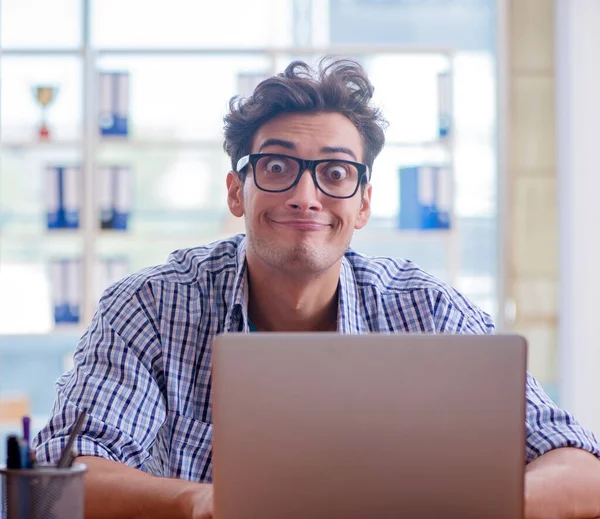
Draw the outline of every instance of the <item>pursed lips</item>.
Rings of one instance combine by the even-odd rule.
[[[271,219],[272,222],[278,225],[284,226],[284,227],[297,230],[314,231],[318,231],[323,230],[331,226],[328,224],[314,220],[301,219],[285,220],[279,220]]]

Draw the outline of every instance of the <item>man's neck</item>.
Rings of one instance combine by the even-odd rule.
[[[249,303],[248,308],[249,317],[258,331],[337,331],[339,269],[341,264],[335,265],[329,270],[320,275],[309,278],[292,277],[284,273],[268,268],[256,258],[248,258]]]

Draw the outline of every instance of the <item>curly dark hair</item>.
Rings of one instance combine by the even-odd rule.
[[[338,112],[349,118],[362,136],[364,144],[364,161],[372,170],[373,162],[384,146],[385,138],[384,133],[387,123],[379,109],[371,104],[374,89],[364,69],[358,62],[348,59],[333,60],[329,57],[324,57],[319,62],[317,71],[303,61],[292,61],[283,72],[263,81],[256,87],[252,95],[246,98],[235,96],[229,101],[229,110],[224,119],[224,149],[231,159],[232,169],[235,170],[239,159],[249,153],[254,135],[263,124],[282,113],[305,112]],[[240,174],[243,180],[246,175]]]

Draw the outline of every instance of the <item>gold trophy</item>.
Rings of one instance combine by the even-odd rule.
[[[54,101],[58,93],[58,86],[45,84],[43,85],[35,85],[33,88],[35,98],[37,102],[42,108],[42,115],[38,133],[40,140],[50,140],[50,130],[47,123],[47,109]]]

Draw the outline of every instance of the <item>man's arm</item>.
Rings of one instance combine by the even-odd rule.
[[[56,396],[50,419],[32,441],[38,462],[45,464],[56,464],[66,444],[73,425],[82,409],[87,409],[87,416],[75,441],[74,447],[78,456],[96,456],[123,463],[136,468],[144,468],[146,472],[161,474],[161,466],[168,455],[164,450],[153,449],[160,429],[168,421],[164,386],[160,385],[162,373],[162,347],[158,333],[158,318],[152,314],[154,303],[149,285],[132,291],[118,285],[102,297],[91,323],[79,343],[74,354],[74,368],[60,377],[56,383]]]
[[[119,463],[92,456],[77,457],[75,462],[86,463],[88,470],[85,479],[85,519],[208,519],[212,517],[212,485],[195,483],[177,479],[159,478]]]
[[[75,354],[74,369],[59,379],[51,418],[34,439],[37,460],[42,464],[56,464],[64,449],[73,425],[82,409],[87,409],[87,417],[73,445],[79,460],[87,464],[85,504],[87,517],[118,518],[172,517],[201,518],[209,517],[212,488],[180,480],[157,477],[173,475],[173,471],[169,464],[169,428],[158,435],[163,426],[169,427],[164,389],[161,385],[163,363],[158,319],[153,313],[153,295],[148,285],[133,293],[118,287],[102,299],[92,322],[80,342]]]
[[[562,448],[550,451],[536,459],[527,465],[525,475],[525,519],[590,519],[600,517],[600,461],[593,455],[583,450],[575,448]]]

